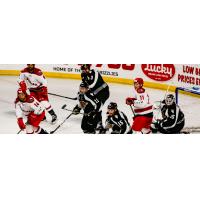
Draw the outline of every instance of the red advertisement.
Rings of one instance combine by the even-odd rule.
[[[141,67],[145,75],[151,79],[157,81],[167,81],[173,78],[175,74],[176,70],[174,65],[172,64],[142,64]]]
[[[107,64],[106,67],[107,65],[108,69],[120,69],[127,70],[131,71],[135,69],[135,64]],[[94,65],[95,67],[102,68],[103,66],[103,64],[98,64]],[[81,65],[83,64],[78,64]]]

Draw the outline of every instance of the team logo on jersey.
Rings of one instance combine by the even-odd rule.
[[[141,67],[145,75],[147,76],[151,79],[158,81],[167,81],[171,79],[172,79],[175,74],[175,66],[172,64],[142,64]]]

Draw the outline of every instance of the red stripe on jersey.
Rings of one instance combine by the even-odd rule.
[[[135,109],[135,112],[138,113],[139,113],[150,110],[154,107],[153,106],[149,106],[149,107],[139,109]]]
[[[51,109],[51,105],[47,108],[45,109],[48,111]]]

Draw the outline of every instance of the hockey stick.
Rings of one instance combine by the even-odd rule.
[[[171,86],[171,84],[169,84],[167,89],[165,93],[164,100],[166,98],[168,93]]]
[[[21,130],[20,130],[16,133],[19,134],[23,131]]]
[[[50,95],[59,97],[68,99],[73,100],[77,100],[77,97],[74,98],[65,96],[59,95],[52,93],[47,93]]]
[[[131,110],[134,116],[135,116],[135,111],[134,111],[132,106],[130,105]]]
[[[65,104],[60,108],[67,111],[73,112],[73,110],[65,108],[68,106]],[[82,113],[78,113],[82,115],[84,114]]]
[[[52,134],[56,132],[69,118],[74,114],[72,113],[70,113],[70,115],[66,117],[66,119],[54,130],[49,133]]]
[[[189,129],[200,130],[200,127],[196,127],[192,126],[190,127],[186,127],[184,128]]]
[[[184,132],[195,133],[200,133],[200,128],[198,127],[186,127],[180,132]]]
[[[19,134],[26,129],[22,129],[17,132],[17,134]],[[26,121],[25,125],[29,124],[27,123]]]

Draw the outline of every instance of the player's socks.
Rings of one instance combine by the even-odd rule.
[[[52,116],[52,121],[50,122],[54,123],[57,119],[57,116],[52,108],[50,111],[47,112]]]

